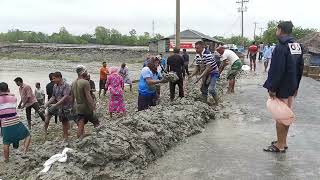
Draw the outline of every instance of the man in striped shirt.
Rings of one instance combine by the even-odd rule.
[[[199,41],[195,43],[196,52],[197,54],[195,58],[195,62],[196,66],[194,71],[193,72],[190,77],[190,79],[194,76],[200,73],[200,76],[196,82],[197,82],[202,79],[201,89],[200,89],[202,93],[202,100],[207,103],[208,92],[212,96],[216,105],[218,102],[218,100],[215,88],[217,79],[219,78],[219,71],[218,66],[216,60],[209,50],[205,48],[205,45],[203,41]]]
[[[19,141],[24,139],[24,153],[26,153],[30,144],[31,140],[30,134],[26,127],[19,121],[19,117],[17,115],[16,109],[17,101],[16,97],[12,94],[10,94],[9,89],[7,83],[1,82],[0,85],[0,124],[1,130],[3,137],[3,142],[4,156],[5,162],[9,162],[9,148],[10,144],[13,144],[13,148],[17,149],[19,146]]]

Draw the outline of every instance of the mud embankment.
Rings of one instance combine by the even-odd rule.
[[[10,45],[5,45],[0,47],[0,58],[11,59],[26,59],[57,60],[72,60],[95,61],[103,61],[112,62],[116,61],[127,62],[135,62],[142,61],[148,51],[146,47],[139,47],[135,48],[133,47],[111,46],[72,46],[68,45],[68,46],[49,44],[12,44]]]
[[[95,132],[81,140],[71,140],[67,146],[75,150],[72,152],[68,152],[68,161],[65,163],[55,163],[47,174],[38,173],[43,169],[43,163],[54,154],[61,152],[66,145],[62,143],[58,140],[48,141],[41,145],[33,145],[27,156],[22,156],[16,152],[11,154],[12,160],[1,169],[0,176],[6,179],[44,179],[48,180],[59,179],[84,179],[88,180],[99,179],[143,179],[143,171],[149,164],[165,154],[166,151],[181,141],[192,135],[202,132],[206,123],[214,119],[217,112],[214,107],[208,106],[207,104],[197,101],[199,94],[199,89],[187,85],[186,90],[187,97],[171,103],[168,98],[168,88],[165,84],[162,89],[162,97],[161,104],[149,110],[142,112],[136,112],[136,98],[127,104],[128,111],[128,115],[124,118],[106,122],[106,128],[98,132]],[[38,129],[42,127],[40,122]]]

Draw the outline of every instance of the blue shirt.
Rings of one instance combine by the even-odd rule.
[[[165,68],[167,63],[167,60],[164,58],[162,58],[161,61],[161,66]]]
[[[146,80],[148,78],[150,78],[154,80],[158,80],[159,78],[159,77],[158,73],[154,74],[149,68],[150,67],[144,67],[141,72],[141,74],[139,82],[138,89],[139,95],[146,96],[151,96],[156,95],[156,90],[154,86],[149,86]]]
[[[272,47],[268,47],[266,46],[264,50],[263,55],[265,59],[271,59],[272,55],[273,48]]]

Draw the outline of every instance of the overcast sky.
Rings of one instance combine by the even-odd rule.
[[[1,0],[0,11],[0,31],[5,33],[9,29],[16,29],[38,31],[48,33],[57,32],[61,26],[66,27],[68,31],[74,34],[93,33],[96,26],[101,25],[107,28],[114,28],[118,30],[122,33],[128,33],[133,27],[140,34],[144,32],[148,32],[152,33],[152,21],[155,20],[155,33],[159,33],[166,36],[174,33],[175,13],[175,0]],[[194,29],[211,36],[218,35],[223,36],[238,35],[241,33],[240,24],[241,17],[237,10],[239,6],[235,0],[181,0],[181,30],[188,29]],[[257,34],[261,33],[259,27],[265,28],[268,20],[292,20],[294,25],[306,28],[320,28],[319,12],[320,0],[305,0],[301,1],[295,0],[251,0],[245,5],[249,8],[245,15],[245,36],[253,38],[254,22],[258,22]]]

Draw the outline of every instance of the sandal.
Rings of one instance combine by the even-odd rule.
[[[272,145],[276,144],[278,142],[276,141],[272,141],[271,144]],[[288,146],[285,146],[284,149],[287,150],[288,148]]]
[[[272,146],[267,146],[269,147],[262,149],[266,152],[270,152],[279,153],[285,153],[286,151],[287,150],[283,149],[282,150],[275,146],[276,145],[270,145]]]

